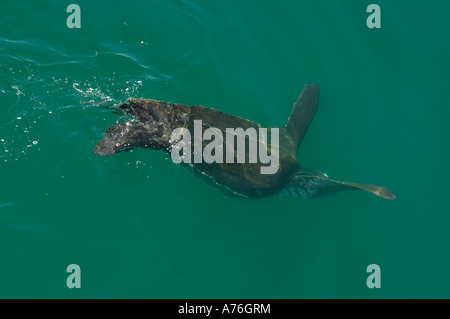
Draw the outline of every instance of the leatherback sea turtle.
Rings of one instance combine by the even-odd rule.
[[[396,199],[394,193],[388,189],[380,186],[338,181],[330,179],[327,175],[320,172],[302,167],[297,161],[297,149],[303,139],[317,109],[319,92],[317,83],[305,86],[294,106],[287,123],[284,128],[279,130],[279,140],[276,150],[267,137],[265,147],[272,153],[278,153],[278,168],[274,174],[261,174],[261,168],[265,165],[261,161],[251,162],[246,152],[244,162],[216,162],[208,163],[204,161],[184,164],[190,166],[197,173],[211,181],[229,195],[256,198],[270,195],[291,196],[302,198],[314,198],[345,190],[362,189],[387,199]],[[182,104],[166,102],[149,99],[129,98],[126,103],[118,104],[116,108],[131,116],[131,119],[108,127],[105,136],[94,148],[94,152],[103,156],[138,147],[158,149],[171,153],[174,143],[171,139],[174,129],[181,128],[193,132],[195,123],[201,120],[203,133],[207,128],[216,128],[225,134],[227,128],[260,129],[261,124],[211,108],[196,105],[190,106]],[[201,141],[203,147],[209,144],[207,140]],[[248,144],[251,135],[245,135]],[[192,145],[199,142],[192,139]]]

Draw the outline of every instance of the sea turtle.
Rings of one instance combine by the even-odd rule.
[[[261,174],[261,167],[266,166],[259,160],[255,163],[250,163],[248,153],[246,153],[244,163],[214,162],[210,163],[202,162],[186,164],[201,176],[205,177],[230,195],[253,198],[263,197],[271,195],[290,196],[301,198],[314,198],[345,190],[362,189],[387,199],[396,199],[394,193],[386,188],[379,186],[338,181],[330,179],[327,175],[320,172],[302,167],[297,160],[297,150],[310,124],[317,109],[319,88],[317,84],[311,84],[304,87],[298,99],[294,104],[292,111],[285,127],[279,130],[279,142],[276,149],[266,140],[266,147],[272,153],[278,153],[278,168],[274,174]],[[98,142],[93,152],[104,156],[137,147],[143,147],[163,150],[171,154],[174,143],[172,134],[176,128],[181,128],[194,132],[194,122],[202,121],[202,133],[209,128],[216,128],[225,134],[227,128],[260,129],[261,125],[255,122],[211,108],[196,105],[188,106],[183,104],[160,101],[151,99],[129,98],[126,103],[119,104],[115,107],[132,117],[128,120],[108,127],[104,138]],[[192,139],[192,153],[195,147],[196,140]],[[203,139],[202,148],[209,142]],[[251,136],[246,135],[247,144]],[[238,156],[235,151],[234,157]]]

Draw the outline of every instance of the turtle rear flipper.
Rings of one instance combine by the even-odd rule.
[[[375,185],[367,184],[363,184],[348,182],[342,182],[334,181],[343,185],[344,185],[352,187],[356,189],[361,189],[369,192],[375,195],[379,196],[383,198],[392,200],[396,199],[396,195],[390,190],[384,187]]]
[[[330,179],[327,175],[310,169],[302,169],[293,175],[292,177],[285,187],[280,190],[275,196],[305,198],[303,199],[312,198],[316,198],[347,190],[357,190],[359,189],[364,190],[381,197],[392,200],[396,199],[395,194],[390,190],[384,187],[375,185],[354,183],[350,182],[344,182]]]
[[[298,99],[294,104],[292,111],[286,125],[284,129],[285,133],[290,137],[295,147],[298,148],[303,139],[314,116],[316,112],[318,105],[318,99],[319,89],[317,84],[310,85],[305,85]]]

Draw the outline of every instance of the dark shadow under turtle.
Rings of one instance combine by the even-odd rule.
[[[272,195],[281,196],[289,196],[301,198],[314,198],[346,190],[362,189],[387,199],[395,199],[394,193],[388,189],[380,186],[337,181],[320,172],[302,167],[297,160],[297,150],[304,137],[317,109],[319,92],[317,83],[305,86],[294,106],[286,126],[279,130],[279,148],[278,169],[275,174],[261,174],[261,167],[267,165],[260,162],[254,163],[249,163],[247,153],[245,163],[214,163],[209,164],[204,162],[187,164],[199,175],[208,179],[230,195],[254,198]],[[170,153],[172,149],[171,135],[175,128],[185,128],[193,133],[195,120],[202,120],[202,133],[209,128],[218,128],[225,135],[226,128],[253,128],[257,130],[262,127],[258,123],[211,108],[196,105],[190,106],[182,104],[159,101],[148,99],[129,98],[126,103],[119,104],[116,108],[133,117],[129,120],[109,127],[103,139],[95,145],[94,152],[104,156],[138,147],[142,147],[163,150]],[[203,147],[210,141],[202,141]],[[271,150],[271,146],[269,142],[266,149]],[[196,141],[192,140],[193,146]]]

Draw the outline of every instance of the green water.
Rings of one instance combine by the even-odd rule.
[[[96,1],[76,0],[81,9],[81,30],[66,27],[68,1],[28,1],[2,2],[0,16],[0,297],[79,298],[310,298],[387,298],[450,297],[449,167],[450,67],[450,1],[375,1],[381,7],[381,29],[369,29],[366,24],[368,1]],[[299,152],[300,163],[338,179],[386,186],[396,192],[397,200],[389,201],[361,191],[345,192],[315,200],[268,198],[253,200],[229,198],[176,164],[163,152],[140,149],[105,158],[91,152],[107,127],[121,117],[105,108],[133,96],[208,106],[256,121],[265,126],[283,126],[304,84],[317,82],[320,87],[320,107]],[[366,287],[367,265],[375,263],[381,267],[381,289]],[[81,269],[81,289],[69,289],[66,284],[68,264],[78,264]]]

